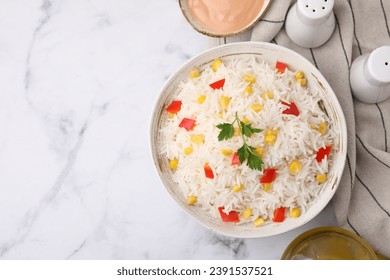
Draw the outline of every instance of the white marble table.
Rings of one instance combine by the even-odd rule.
[[[0,0],[0,259],[279,259],[284,249],[292,239],[305,230],[322,225],[336,225],[331,205],[310,223],[289,233],[269,238],[244,240],[224,237],[211,232],[192,220],[177,206],[161,184],[152,164],[148,144],[148,124],[154,100],[167,77],[189,58],[208,48],[208,39],[197,33],[187,24],[175,0],[158,1],[112,0]]]

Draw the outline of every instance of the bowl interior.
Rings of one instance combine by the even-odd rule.
[[[162,90],[156,102],[152,116],[150,129],[152,154],[155,166],[165,188],[178,204],[190,215],[204,226],[224,235],[243,238],[256,237],[264,237],[282,233],[298,227],[306,223],[319,214],[332,198],[339,184],[344,167],[347,147],[347,133],[345,119],[339,103],[329,84],[315,66],[300,55],[286,48],[269,43],[251,42],[224,45],[211,49],[191,59],[169,78]],[[339,133],[334,142],[338,144],[333,155],[333,163],[330,167],[327,182],[323,185],[324,190],[307,212],[296,219],[287,219],[282,223],[269,223],[255,229],[252,225],[242,225],[238,226],[232,223],[226,223],[205,214],[203,210],[197,207],[188,206],[185,199],[178,186],[173,182],[171,177],[172,173],[168,166],[168,161],[159,154],[159,149],[162,140],[159,131],[165,119],[161,117],[166,107],[173,99],[179,90],[178,86],[181,81],[187,79],[189,71],[195,66],[201,69],[217,58],[224,58],[233,57],[237,58],[255,56],[273,66],[277,60],[285,62],[291,70],[301,70],[305,72],[309,89],[320,95],[323,102],[323,108],[332,120]]]
[[[179,4],[183,14],[190,25],[196,30],[201,33],[211,37],[228,37],[236,35],[249,29],[255,25],[258,21],[265,13],[271,3],[271,0],[263,0],[263,5],[256,17],[241,29],[233,32],[217,32],[213,30],[207,28],[200,23],[194,16],[191,11],[188,4],[188,0],[179,0]]]

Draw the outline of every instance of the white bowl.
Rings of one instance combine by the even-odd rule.
[[[284,47],[269,43],[253,42],[244,42],[220,46],[209,50],[191,59],[169,78],[157,99],[152,115],[150,126],[150,135],[152,156],[155,166],[163,184],[168,192],[183,210],[204,226],[223,235],[242,238],[253,238],[270,236],[286,232],[303,225],[320,213],[332,198],[338,186],[343,172],[347,148],[347,130],[344,115],[336,96],[328,83],[316,67],[306,59],[295,52]],[[231,57],[238,57],[256,56],[273,66],[277,60],[285,62],[291,70],[303,70],[307,79],[307,85],[311,91],[317,92],[322,98],[324,109],[339,132],[337,142],[339,146],[334,147],[333,162],[328,173],[327,180],[323,187],[324,189],[317,201],[303,214],[297,219],[287,219],[282,223],[268,223],[256,228],[251,225],[236,225],[232,223],[224,223],[219,219],[206,215],[202,209],[188,205],[184,196],[171,178],[172,172],[169,168],[167,159],[159,154],[159,148],[162,140],[159,131],[164,120],[162,116],[166,107],[172,100],[179,90],[178,86],[180,82],[188,78],[188,74],[193,67],[201,68],[218,58]]]

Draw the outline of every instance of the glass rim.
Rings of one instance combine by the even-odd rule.
[[[329,233],[338,234],[342,235],[357,242],[367,253],[371,258],[369,258],[375,260],[379,258],[376,253],[369,243],[365,240],[356,234],[350,231],[343,228],[337,227],[317,227],[302,233],[292,240],[283,253],[281,257],[282,260],[287,260],[291,259],[292,252],[301,244],[306,241],[315,237]]]

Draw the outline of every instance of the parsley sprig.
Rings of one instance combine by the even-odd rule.
[[[238,115],[236,111],[234,122],[230,123],[221,123],[216,126],[221,130],[218,136],[219,141],[227,140],[233,137],[234,133],[234,124],[237,123],[239,129],[242,137],[243,143],[242,147],[237,150],[237,154],[239,158],[241,165],[246,159],[248,167],[252,169],[261,171],[262,169],[263,162],[261,158],[257,153],[255,148],[247,144],[244,136],[251,137],[251,133],[258,133],[263,130],[256,128],[252,127],[251,123],[247,124],[243,122],[238,118]]]

